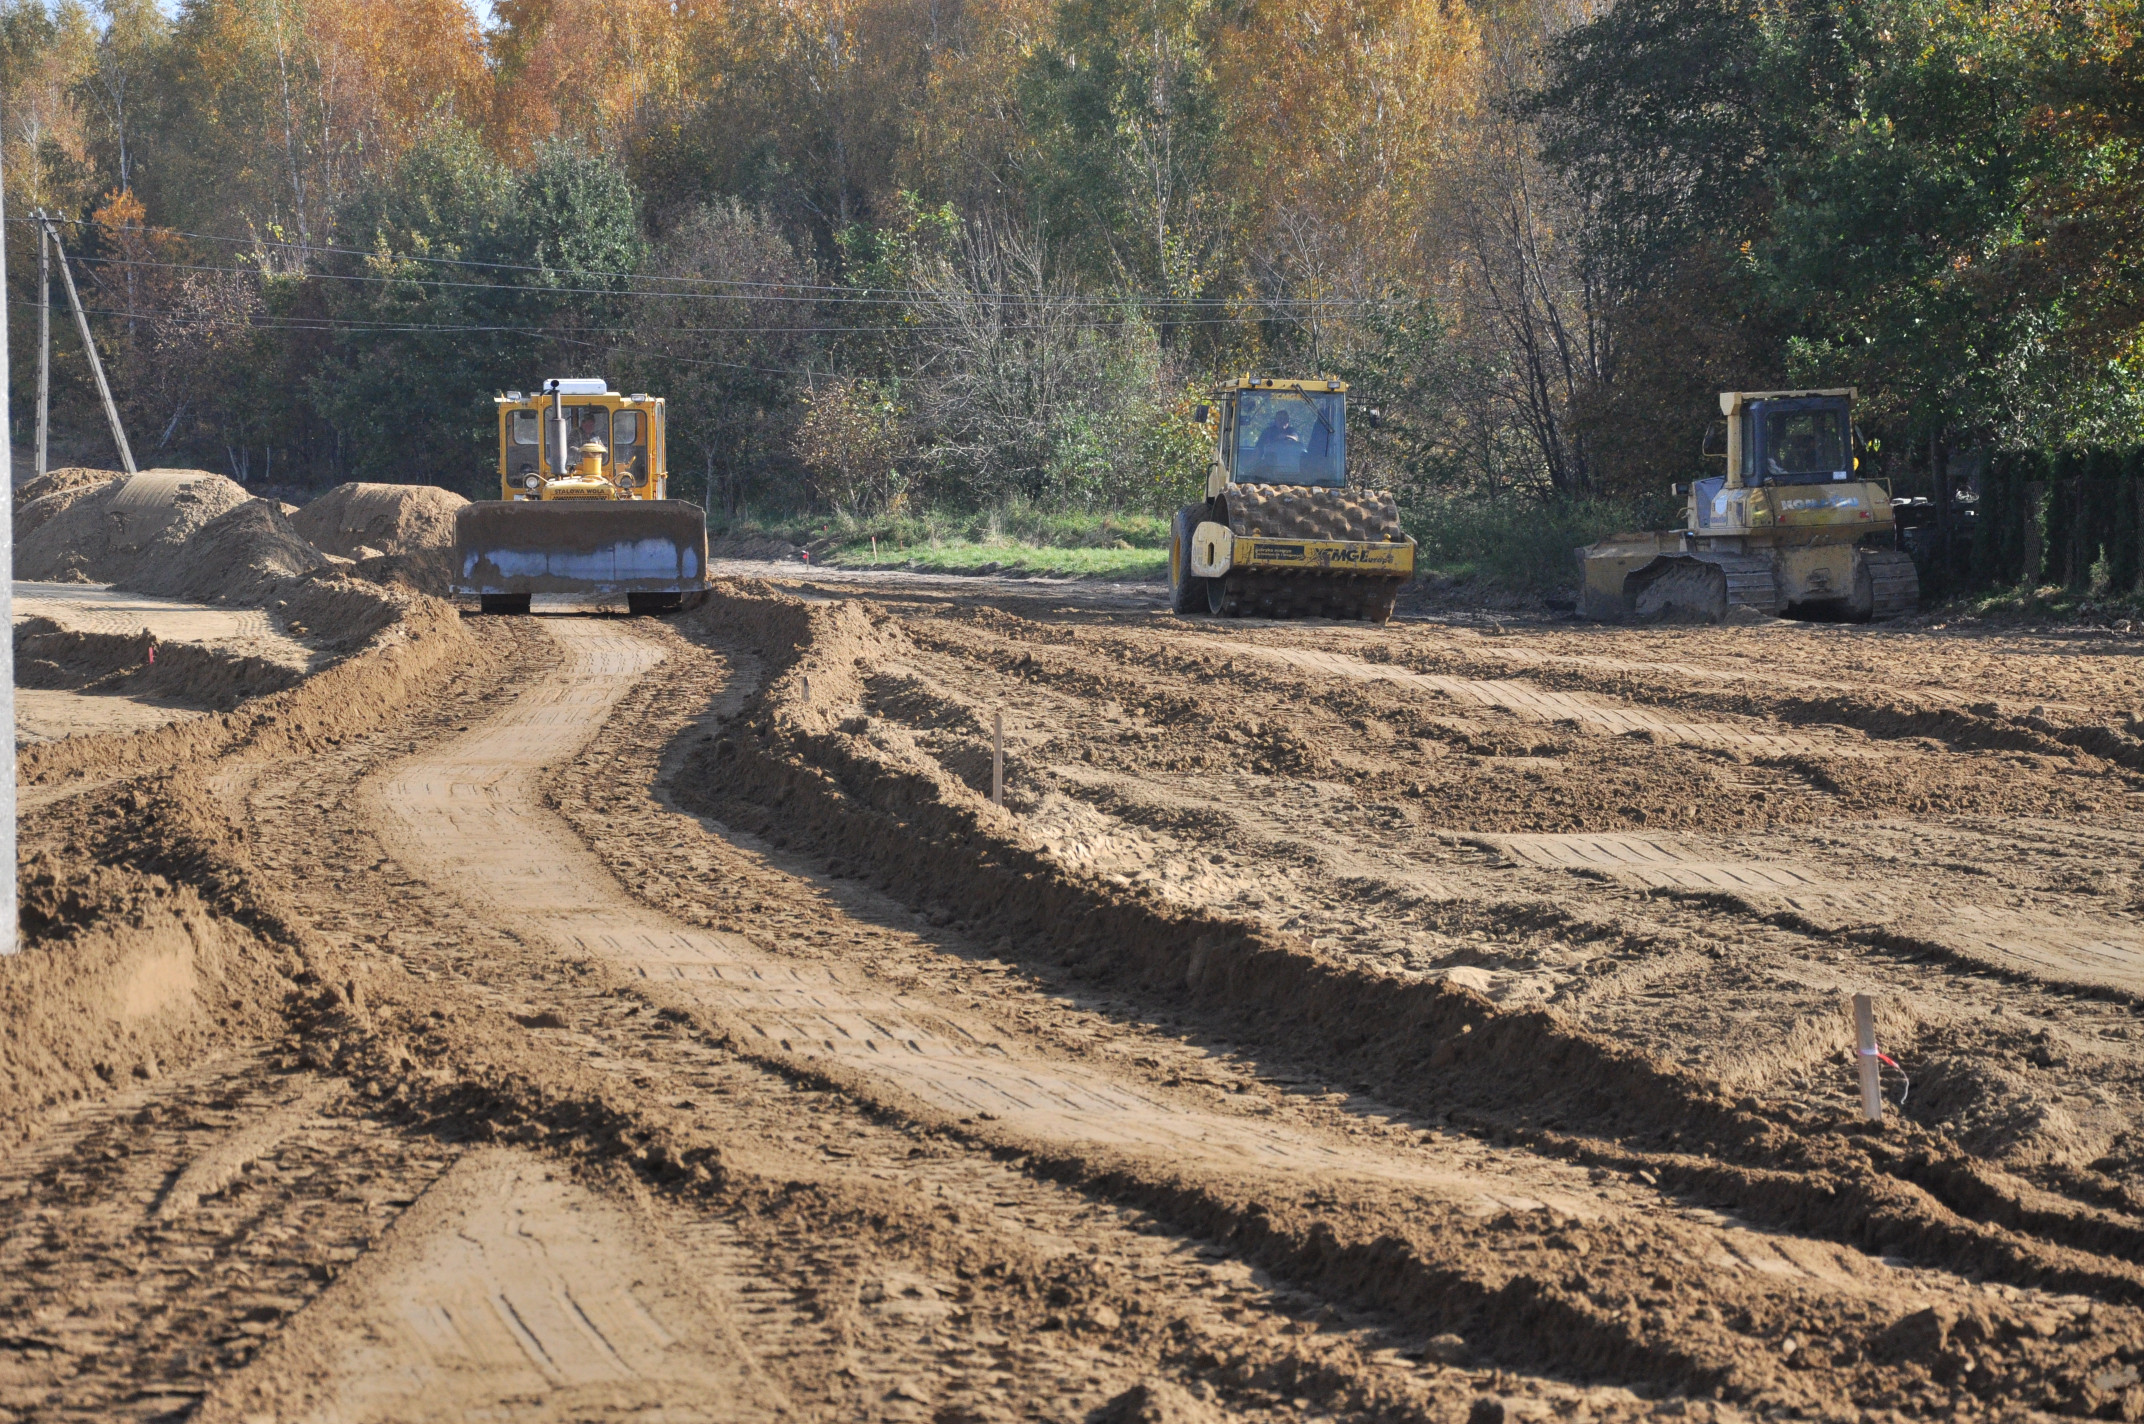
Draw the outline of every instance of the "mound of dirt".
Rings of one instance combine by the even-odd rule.
[[[17,509],[51,494],[97,487],[127,477],[123,471],[78,467],[67,467],[51,470],[18,486],[13,493]]]
[[[26,483],[15,491],[13,513],[14,542],[18,552],[26,539],[44,525],[85,497],[127,477],[121,473],[81,469],[56,470]]]
[[[403,553],[391,553],[357,559],[352,571],[358,576],[384,585],[395,585],[439,597],[446,597],[455,571],[453,547],[421,549]]]
[[[250,498],[215,517],[162,558],[142,562],[130,577],[114,581],[128,590],[199,602],[261,603],[271,596],[278,584],[328,567],[327,557],[297,534],[274,501]]]
[[[66,506],[45,517],[16,546],[14,571],[16,578],[47,581],[119,583],[141,570],[156,570],[169,563],[191,537],[221,515],[251,498],[238,483],[207,471],[158,469],[84,488]]]
[[[470,501],[453,492],[433,486],[366,483],[347,483],[334,488],[302,508],[290,521],[298,534],[326,553],[359,560],[451,547],[455,539],[455,513]]]

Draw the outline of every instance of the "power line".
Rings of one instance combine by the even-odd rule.
[[[927,289],[842,286],[581,269],[579,277],[662,282],[818,294],[759,298],[764,300],[831,301],[847,304],[905,305],[910,298],[937,296]],[[1129,303],[1162,307],[1238,307],[1243,305],[1297,307],[1383,307],[1392,304],[1384,298],[1309,298],[1305,297],[1181,298],[1136,294],[1126,297],[1067,297],[1059,299],[1071,305],[1120,306]],[[383,255],[375,251],[198,233],[166,228],[141,228],[143,232],[239,246],[377,259]],[[422,285],[467,286],[490,290],[541,290],[562,294],[691,296],[687,293],[637,293],[607,288],[515,288],[483,283],[454,284],[414,278],[371,277],[307,271],[296,275],[354,280],[399,281]],[[553,275],[560,268],[425,255],[388,253],[390,260],[479,269]],[[75,257],[77,261],[146,266],[185,266],[124,259]],[[974,293],[966,294],[982,300],[1029,300],[1027,293]],[[260,276],[271,275],[252,268],[202,267],[188,269]],[[80,227],[102,227],[91,220],[50,215],[50,220]],[[7,222],[34,223],[36,218],[10,217]]]
[[[391,324],[354,321],[339,317],[217,318],[168,312],[92,309],[95,315],[141,320],[222,325],[243,324],[261,329],[477,332],[522,332],[542,329],[493,324]],[[788,326],[664,327],[663,334],[688,335],[845,335],[944,334],[970,329],[960,324],[891,323],[877,326]],[[1080,319],[1059,323],[988,323],[992,332],[1064,329],[1094,330],[1116,326],[1117,322]],[[617,335],[654,335],[642,327],[582,327],[586,331]],[[1225,326],[1238,324],[1230,318],[1192,318],[1170,324],[1178,326]]]

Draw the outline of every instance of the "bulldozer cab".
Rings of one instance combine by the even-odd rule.
[[[1346,487],[1346,441],[1345,384],[1327,380],[1284,380],[1246,375],[1220,384],[1214,391],[1217,418],[1215,462],[1209,481],[1208,497],[1216,496],[1229,484],[1270,484],[1338,488]]]
[[[1728,422],[1728,471],[1724,478],[1725,485],[1750,487],[1847,482],[1854,479],[1856,466],[1852,443],[1851,402],[1854,393],[1850,389],[1749,394],[1732,393],[1721,400]]]
[[[610,391],[601,379],[561,379],[549,381],[533,395],[512,390],[496,400],[499,422],[501,499],[513,501],[587,497],[583,450],[592,443],[603,448],[596,475],[603,488],[592,493],[611,499],[664,499],[667,479],[663,450],[664,401],[647,395],[621,395]]]

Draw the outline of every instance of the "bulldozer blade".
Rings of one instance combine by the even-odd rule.
[[[698,505],[679,500],[635,501],[558,500],[554,501],[480,501],[466,505],[457,513],[457,573],[452,589],[455,594],[491,597],[543,594],[605,595],[641,593],[682,594],[706,589],[707,541],[704,511]]]

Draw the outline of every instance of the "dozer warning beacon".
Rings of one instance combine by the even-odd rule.
[[[526,612],[535,593],[601,598],[624,595],[632,613],[653,613],[678,607],[685,594],[706,589],[707,541],[704,511],[696,504],[666,498],[665,406],[659,397],[613,394],[602,379],[552,379],[533,396],[513,390],[498,398],[500,499],[469,503],[458,512],[456,594],[479,597],[484,612]]]
[[[1616,535],[1578,550],[1584,577],[1580,612],[1604,620],[1683,618],[1719,623],[1736,607],[1766,614],[1865,620],[1896,617],[1917,608],[1919,581],[1910,555],[1895,546],[1896,526],[1887,483],[1860,477],[1852,419],[1853,388],[1844,389],[1722,393],[1726,474],[1695,481],[1689,490],[1685,529]]]
[[[1171,607],[1178,613],[1390,619],[1398,589],[1413,574],[1416,545],[1400,528],[1397,506],[1391,493],[1348,488],[1346,457],[1346,385],[1333,380],[1290,380],[1244,375],[1216,386],[1213,407],[1199,406],[1193,417],[1203,425],[1212,419],[1216,443],[1203,503],[1183,507],[1175,516],[1170,549]]]

